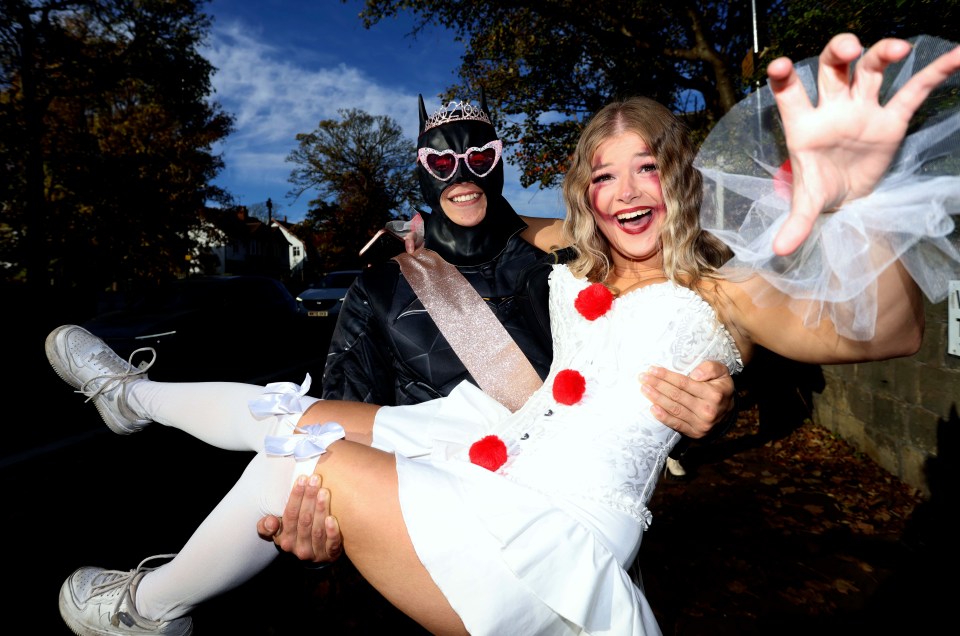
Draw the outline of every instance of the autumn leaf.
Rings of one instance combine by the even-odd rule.
[[[850,581],[843,579],[836,579],[834,582],[834,586],[836,590],[843,594],[855,593],[860,591],[858,587]]]

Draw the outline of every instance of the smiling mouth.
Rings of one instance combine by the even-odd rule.
[[[450,200],[455,203],[467,203],[479,199],[482,195],[482,193],[478,192],[471,193],[450,197]]]
[[[644,210],[636,210],[616,215],[616,219],[621,226],[625,228],[631,228],[635,229],[641,226],[645,226],[652,218],[653,210],[649,208]]]

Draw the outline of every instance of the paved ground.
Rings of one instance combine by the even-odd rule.
[[[655,521],[640,551],[648,594],[665,633],[687,636],[712,635],[865,634],[937,633],[948,612],[948,586],[942,584],[943,572],[955,571],[957,549],[947,543],[943,515],[876,465],[821,428],[807,423],[777,441],[766,441],[756,423],[756,409],[746,410],[737,427],[725,441],[704,449],[695,479],[683,484],[663,483],[654,500]]]

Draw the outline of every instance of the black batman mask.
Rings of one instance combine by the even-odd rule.
[[[449,263],[456,265],[477,265],[493,260],[503,251],[509,238],[527,226],[502,196],[504,181],[503,161],[502,156],[490,172],[481,177],[473,173],[467,166],[467,159],[460,157],[453,176],[445,181],[434,176],[418,161],[418,177],[424,202],[430,207],[431,214],[423,216],[424,226],[424,246],[436,252]],[[428,119],[422,97],[419,97],[420,122],[418,148],[431,148],[438,151],[450,150],[460,155],[470,148],[480,148],[499,138],[491,124],[484,96],[481,91],[480,107],[460,103],[450,110],[442,109],[437,126],[437,115]],[[485,218],[474,227],[460,226],[449,219],[443,211],[440,202],[444,189],[461,182],[471,182],[482,188],[487,200]]]

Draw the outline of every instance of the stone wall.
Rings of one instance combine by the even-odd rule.
[[[960,357],[947,353],[947,301],[934,305],[926,303],[926,329],[921,350],[912,357],[864,364],[821,366],[824,382],[813,394],[813,421],[841,436],[903,482],[916,488],[925,496],[930,496],[931,477],[937,456],[944,453],[944,440],[955,439],[958,425],[957,403],[960,398]]]

